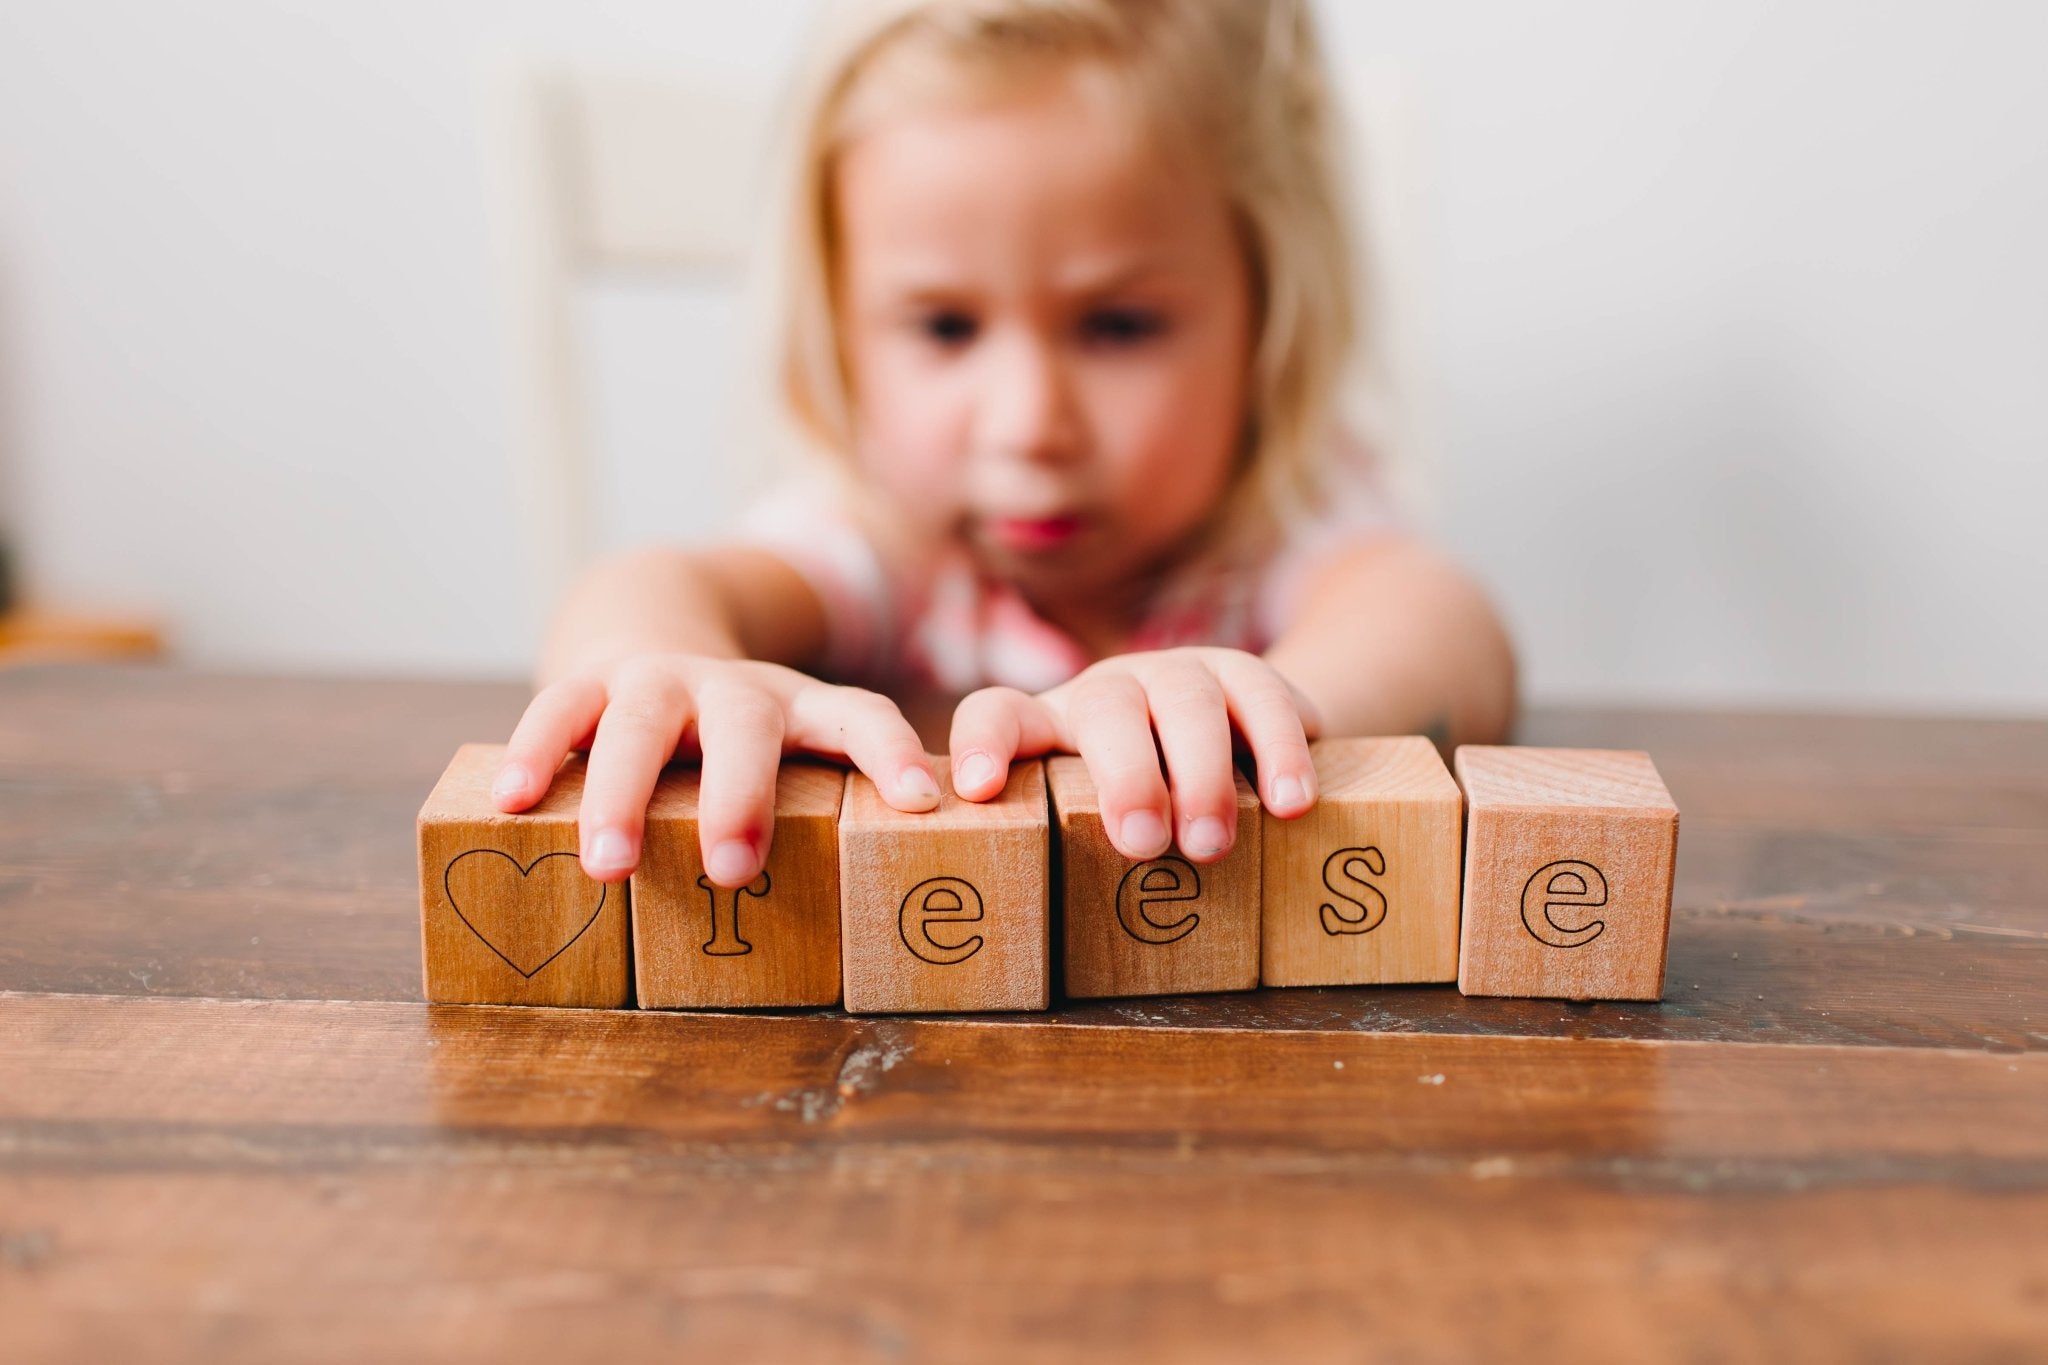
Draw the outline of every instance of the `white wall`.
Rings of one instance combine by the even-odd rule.
[[[2048,555],[2038,526],[2048,483],[2048,84],[2039,75],[2048,10],[2030,5],[1678,0],[1466,5],[1324,3],[1340,66],[1393,65],[1416,109],[1418,398],[1447,540],[1496,587],[1517,627],[1535,695],[2048,710]],[[616,61],[769,86],[786,67],[813,0],[490,4],[4,3],[0,44],[0,505],[38,597],[157,609],[189,660],[218,666],[509,673],[524,669],[540,621],[512,490],[510,371],[490,176],[485,75],[507,52]],[[716,293],[607,286],[583,301],[600,435],[612,466],[599,497],[620,537],[700,531],[710,518],[687,498],[693,463],[734,458],[725,442],[733,303]]]

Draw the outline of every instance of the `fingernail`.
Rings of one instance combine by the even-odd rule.
[[[508,764],[500,770],[493,784],[492,792],[494,797],[507,797],[521,795],[529,784],[529,776],[525,768],[517,764]]]
[[[722,885],[734,885],[752,879],[755,857],[750,845],[742,841],[728,840],[719,843],[711,851],[706,863],[706,870],[711,880]]]
[[[1229,837],[1227,828],[1221,820],[1213,817],[1202,817],[1191,824],[1184,838],[1183,846],[1187,852],[1200,856],[1205,856],[1221,852],[1225,847]]]
[[[899,778],[897,788],[899,795],[907,801],[929,808],[938,805],[940,801],[940,793],[933,776],[921,769],[913,768],[905,770]]]
[[[597,833],[589,845],[588,862],[593,866],[607,871],[624,868],[630,865],[631,859],[630,843],[621,831],[607,829]]]
[[[1276,809],[1294,809],[1307,805],[1309,800],[1308,794],[1302,781],[1295,777],[1289,776],[1278,779],[1273,785],[1272,804]]]
[[[1164,852],[1169,842],[1166,826],[1157,814],[1150,811],[1140,810],[1128,814],[1123,820],[1120,827],[1121,842],[1126,852],[1134,857],[1150,858]]]
[[[996,771],[993,761],[985,754],[975,752],[966,757],[957,771],[956,784],[962,790],[978,790],[994,778]]]

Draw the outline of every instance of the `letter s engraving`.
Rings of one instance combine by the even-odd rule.
[[[1389,908],[1386,896],[1358,870],[1361,865],[1372,876],[1383,876],[1386,870],[1385,857],[1377,847],[1337,849],[1326,859],[1322,872],[1324,886],[1341,900],[1347,909],[1325,901],[1318,909],[1324,933],[1333,936],[1369,933],[1384,922]]]

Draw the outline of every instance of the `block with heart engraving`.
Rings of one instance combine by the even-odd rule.
[[[1234,775],[1237,794],[1237,840],[1230,852],[1215,862],[1198,866],[1174,850],[1154,860],[1133,862],[1114,849],[1103,827],[1098,790],[1083,758],[1065,754],[1046,761],[1047,778],[1058,834],[1063,930],[1063,989],[1071,997],[1133,996],[1247,990],[1259,984],[1261,825],[1257,796],[1241,775]]]
[[[951,789],[947,761],[934,758],[942,802],[936,812],[906,813],[891,808],[864,774],[850,773],[839,829],[845,1009],[855,1013],[1034,1010],[1049,1005],[1049,823],[1044,765],[1033,759],[1014,764],[1003,792],[988,802],[964,802]]]
[[[546,796],[528,811],[513,815],[497,812],[490,795],[491,782],[504,754],[503,745],[470,744],[460,748],[418,815],[424,991],[428,1002],[617,1007],[631,1002],[628,889],[624,883],[609,885],[585,877],[578,860],[577,810],[583,790],[584,758],[574,755],[556,775]]]
[[[1662,996],[1679,814],[1650,757],[1642,752],[1467,746],[1454,754],[1454,767],[1470,807],[1458,987],[1467,995],[1656,1001]]]
[[[641,866],[632,877],[633,952],[639,1005],[644,1008],[811,1006],[837,1004],[841,988],[838,823],[846,781],[844,768],[785,758],[777,777],[774,824],[766,868],[744,888],[720,888],[707,877],[701,857],[698,816],[699,770],[694,766],[671,765],[662,775],[649,806]]]
[[[1457,976],[1462,797],[1432,742],[1423,737],[1322,739],[1311,746],[1320,795],[1311,812],[1291,820],[1264,815],[1262,955],[1261,981],[1268,986],[1449,982]]]

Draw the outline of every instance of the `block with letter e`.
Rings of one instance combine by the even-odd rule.
[[[1662,997],[1679,814],[1651,759],[1642,752],[1467,746],[1454,755],[1455,770],[1468,802],[1467,872],[1464,895],[1459,987],[1467,995],[1656,1001]]]
[[[701,860],[698,812],[700,769],[676,764],[663,771],[649,806],[641,865],[632,878],[633,944],[639,1004],[644,1008],[666,1008],[830,1005],[839,1001],[841,980],[837,825],[846,781],[844,768],[785,757],[777,774],[774,825],[766,867],[751,884],[734,889],[712,883]]]
[[[839,826],[844,1007],[851,1013],[1037,1010],[1049,1005],[1049,822],[1044,764],[1034,759],[1015,763],[1003,791],[989,802],[967,802],[953,794],[946,760],[934,759],[942,801],[937,811],[905,814],[888,805],[865,774],[850,773]]]
[[[1174,851],[1148,861],[1129,861],[1110,844],[1102,822],[1098,790],[1082,758],[1064,754],[1046,761],[1047,778],[1059,836],[1064,936],[1064,993],[1079,998],[1249,990],[1258,984],[1259,960],[1261,823],[1258,799],[1240,774],[1235,776],[1238,812],[1237,841],[1230,852],[1215,862],[1198,866]]]
[[[1310,745],[1319,787],[1318,803],[1306,814],[1293,819],[1264,816],[1262,983],[1272,986],[1449,982],[1456,977],[1462,799],[1434,744],[1422,736],[1324,739]]]
[[[555,775],[547,795],[526,813],[499,813],[489,790],[505,751],[502,745],[469,744],[460,748],[418,815],[424,994],[429,1002],[618,1007],[632,998],[627,885],[601,883],[584,875],[578,859],[577,813],[583,790],[584,757],[576,754]]]

